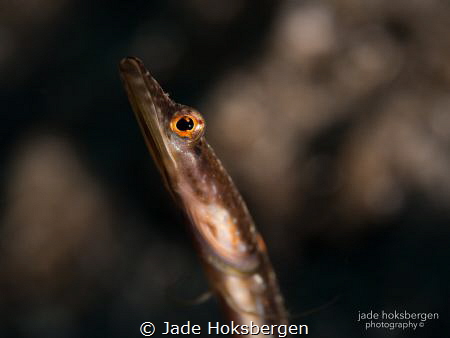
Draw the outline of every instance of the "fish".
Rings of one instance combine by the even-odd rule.
[[[202,115],[194,108],[174,102],[150,74],[141,60],[135,57],[126,57],[120,63],[119,68],[122,81],[130,103],[149,151],[161,175],[167,189],[188,218],[188,229],[212,290],[219,302],[227,319],[238,325],[288,325],[288,315],[275,273],[269,258],[267,248],[261,235],[257,229],[246,205],[236,186],[212,148],[208,143],[205,136],[206,122]]]

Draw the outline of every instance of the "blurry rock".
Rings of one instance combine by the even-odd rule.
[[[442,178],[449,169],[449,156],[441,139],[448,139],[448,130],[435,124],[436,118],[446,124],[445,104],[449,85],[447,77],[450,57],[450,44],[441,27],[449,27],[450,7],[443,2],[421,3],[380,1],[363,4],[357,1],[286,1],[278,14],[264,50],[253,64],[239,67],[224,77],[210,95],[205,110],[215,113],[210,120],[208,136],[249,200],[258,223],[262,226],[279,250],[290,247],[287,243],[301,240],[310,233],[329,239],[336,233],[349,234],[349,225],[359,225],[351,228],[356,234],[370,230],[371,224],[383,221],[385,216],[400,213],[413,190],[423,191],[434,204],[450,195],[450,185]],[[427,125],[436,132],[424,132]]]
[[[47,58],[48,51],[47,47],[57,29],[55,28],[63,22],[62,18],[67,19],[68,8],[71,3],[71,0],[46,0],[42,1],[32,0],[22,0],[18,1],[0,1],[0,72],[2,75],[0,78],[0,85],[7,84],[10,88],[26,78],[36,65],[39,65],[43,58]]]
[[[420,192],[426,196],[429,201],[437,207],[450,210],[450,179],[448,175],[450,168],[450,158],[448,154],[449,145],[447,140],[438,138],[431,129],[435,115],[431,113],[435,110],[445,127],[446,123],[441,111],[442,107],[440,101],[446,98],[435,94],[428,97],[423,97],[417,92],[400,93],[386,101],[384,109],[361,124],[349,137],[347,144],[348,148],[344,147],[342,162],[345,174],[345,183],[338,199],[342,204],[346,219],[352,224],[356,224],[361,221],[360,216],[374,218],[397,212],[403,205],[408,194],[412,192]],[[446,138],[450,133],[447,128]]]
[[[199,19],[203,21],[208,24],[226,24],[233,20],[232,19],[238,15],[241,10],[245,7],[246,3],[251,2],[247,0],[227,0],[229,1],[219,0],[204,1],[200,0],[189,0],[185,1],[181,4],[186,9],[187,13],[195,17],[195,19]]]
[[[35,134],[20,146],[10,165],[10,175],[5,196],[7,202],[1,234],[2,258],[2,278],[7,286],[7,294],[26,300],[30,308],[44,298],[49,302],[60,302],[73,305],[84,302],[95,295],[98,290],[92,285],[97,284],[109,289],[108,273],[115,258],[117,243],[111,228],[113,212],[103,191],[88,173],[72,147],[64,138],[42,134]]]

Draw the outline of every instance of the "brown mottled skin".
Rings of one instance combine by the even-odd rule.
[[[138,58],[124,58],[120,64],[120,72],[125,88],[149,149],[164,179],[168,189],[187,215],[199,255],[202,259],[207,276],[229,319],[241,324],[247,324],[251,321],[258,325],[269,324],[287,324],[287,315],[274,273],[263,241],[256,229],[245,204],[231,179],[207,142],[204,135],[204,122],[200,114],[192,108],[173,102],[152,77]],[[181,137],[170,128],[170,124],[175,115],[181,113],[197,118],[203,127],[197,136],[192,139]]]

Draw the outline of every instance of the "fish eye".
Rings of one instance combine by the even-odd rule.
[[[180,131],[188,131],[193,129],[195,124],[192,118],[191,118],[187,116],[182,116],[184,117],[179,118],[177,122],[176,123],[176,128]]]
[[[173,116],[170,125],[171,130],[179,136],[183,138],[194,139],[199,138],[202,134],[205,124],[203,119],[198,112],[191,111],[180,111]]]

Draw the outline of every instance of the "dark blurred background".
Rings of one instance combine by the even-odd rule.
[[[450,5],[449,1],[335,0],[308,1],[242,0],[215,0],[94,2],[69,0],[0,0],[0,91],[1,95],[0,182],[0,337],[140,337],[139,324],[152,320],[161,330],[163,321],[200,323],[222,320],[214,300],[195,306],[192,301],[208,289],[181,217],[168,195],[146,149],[122,87],[117,68],[121,57],[138,55],[174,100],[198,108],[208,121],[208,139],[236,181],[267,243],[294,324],[307,324],[312,337],[444,337],[449,334],[450,234]],[[441,317],[416,330],[365,329],[358,321],[358,311],[436,312]]]

